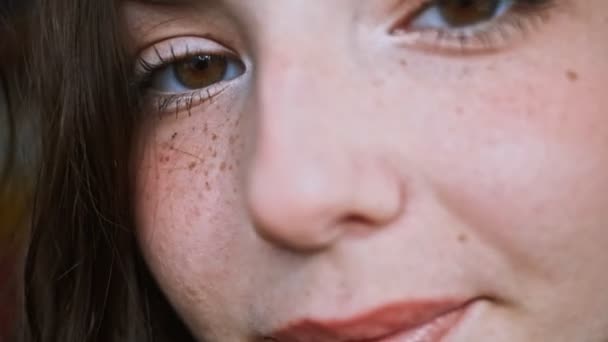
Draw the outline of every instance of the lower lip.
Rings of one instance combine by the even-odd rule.
[[[375,340],[369,342],[441,342],[460,322],[471,304],[469,304],[461,308],[442,315],[425,324],[413,329],[409,329],[405,332],[401,332]]]

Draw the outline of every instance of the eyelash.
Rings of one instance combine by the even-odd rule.
[[[436,0],[426,0],[425,4],[418,10],[398,22],[390,31],[392,35],[398,38],[408,37],[406,44],[419,46],[424,50],[429,50],[445,52],[472,53],[498,49],[513,40],[512,34],[526,34],[538,24],[547,20],[549,14],[556,5],[557,0],[514,0],[507,12],[484,23],[464,28],[426,28],[412,29],[408,27],[415,18],[430,7],[436,4]]]
[[[185,110],[191,115],[191,109],[195,106],[206,102],[210,102],[225,89],[225,85],[215,84],[204,88],[196,89],[186,93],[156,93],[153,95],[149,95],[152,81],[156,73],[176,63],[198,55],[222,55],[222,53],[212,53],[205,51],[192,50],[187,46],[184,55],[178,55],[175,51],[174,46],[170,46],[170,53],[169,57],[163,57],[159,50],[155,48],[154,50],[157,61],[152,63],[143,58],[138,58],[138,66],[134,83],[139,90],[141,97],[146,98],[151,98],[155,104],[155,111],[160,114],[167,113],[169,108],[174,108],[176,117],[180,111]]]

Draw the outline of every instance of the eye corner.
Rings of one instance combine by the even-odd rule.
[[[405,14],[401,14],[397,16],[387,28],[386,33],[390,36],[401,36],[412,31],[409,27],[412,21],[422,13],[427,10],[431,3],[427,3],[414,7],[410,4],[409,8],[396,10],[401,13],[405,12]]]

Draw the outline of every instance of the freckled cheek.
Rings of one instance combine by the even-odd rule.
[[[144,147],[144,156],[138,168],[138,215],[140,223],[143,227],[160,226],[176,226],[180,229],[186,230],[199,226],[212,219],[218,221],[217,214],[227,207],[237,207],[239,203],[240,184],[239,177],[244,146],[241,129],[241,116],[230,113],[221,116],[219,110],[209,115],[205,113],[195,113],[187,117],[161,121],[157,125],[146,137],[147,141]]]
[[[215,123],[194,123],[190,120],[185,120],[178,126],[158,128],[154,135],[158,138],[145,147],[145,156],[141,163],[137,204],[138,238],[147,262],[165,290],[170,291],[178,298],[185,297],[184,301],[189,303],[206,294],[199,279],[206,279],[209,285],[225,282],[230,276],[225,270],[227,265],[242,248],[234,248],[235,244],[244,239],[239,236],[247,216],[242,214],[239,196],[240,191],[237,174],[241,166],[240,158],[243,147],[237,121],[222,122],[220,126]]]

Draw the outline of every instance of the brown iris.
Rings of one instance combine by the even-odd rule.
[[[478,24],[493,19],[496,13],[501,0],[437,0],[436,4],[444,20],[453,27],[463,27]]]
[[[218,55],[198,55],[181,61],[174,64],[174,72],[177,79],[184,87],[191,89],[198,89],[207,87],[224,79],[228,66],[228,62],[226,57]]]

